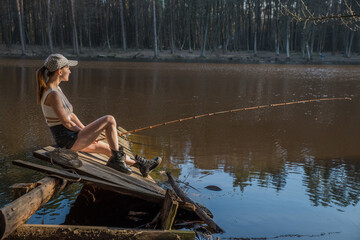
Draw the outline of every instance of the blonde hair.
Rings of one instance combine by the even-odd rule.
[[[45,71],[47,70],[45,66],[43,66],[37,70],[36,73],[37,91],[37,103],[40,104],[44,91],[46,88],[47,87],[45,77]],[[55,71],[53,72],[48,72],[47,75],[48,77],[52,76],[55,72]]]

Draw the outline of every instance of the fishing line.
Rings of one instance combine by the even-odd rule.
[[[190,117],[175,120],[162,123],[144,127],[129,131],[118,134],[120,136],[118,137],[125,135],[149,129],[158,128],[156,127],[165,126],[171,124],[183,122],[189,120],[197,119],[205,117],[223,114],[228,113],[232,113],[242,111],[261,109],[266,108],[284,106],[296,104],[315,102],[326,101],[347,100],[352,100],[351,98],[347,97],[343,97],[341,98],[326,98],[314,99],[298,101],[289,102],[272,104],[257,106],[251,107],[247,107],[216,112],[198,115]],[[99,141],[103,140],[106,138],[104,138],[96,140]]]

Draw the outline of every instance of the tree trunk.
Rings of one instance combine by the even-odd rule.
[[[71,0],[71,7],[72,17],[73,33],[73,42],[74,52],[78,57],[79,55],[79,48],[77,32],[76,26],[75,15],[75,0]]]
[[[87,21],[88,19],[88,40],[89,48],[92,48],[92,42],[91,38],[92,34],[92,29],[91,18],[89,14]]]
[[[160,9],[158,12],[158,16],[159,16],[157,21],[159,22],[158,25],[158,42],[159,50],[162,51],[163,49],[163,28],[162,24],[163,20],[163,12],[165,8],[165,5],[164,0],[161,0]]]
[[[25,55],[25,44],[24,31],[22,21],[23,23],[22,19],[23,17],[21,13],[21,8],[19,0],[16,0],[17,9],[19,25],[20,37],[22,53],[22,55]]]
[[[192,11],[191,6],[191,1],[193,0],[190,0],[188,3],[188,9],[187,13],[188,11],[187,17],[188,33],[188,39],[189,49],[189,53],[192,53],[192,48],[191,44],[192,46],[191,39],[191,9]]]
[[[50,53],[53,53],[53,49],[52,34],[52,29],[51,12],[50,10],[51,6],[51,0],[48,0],[47,17],[48,35],[49,43]]]
[[[305,45],[307,56],[307,60],[310,61],[312,57],[311,50],[310,51],[308,40],[307,42],[306,40]]]
[[[63,19],[62,12],[58,12],[59,16],[58,23],[59,21],[59,23],[58,27],[59,25],[60,35],[60,41],[61,47],[63,50],[64,46],[64,40],[63,25]],[[61,2],[62,2],[61,0],[57,0],[57,5],[59,9],[61,6]]]
[[[204,30],[203,39],[201,50],[201,54],[200,57],[205,57],[206,46],[208,30],[210,18],[210,12],[208,9],[206,15],[207,15],[206,20],[206,25]]]
[[[227,14],[225,14],[226,21],[225,32],[224,51],[226,54],[228,51],[229,36],[230,26],[229,28],[230,20],[230,8],[228,3],[225,5],[227,5],[226,10],[227,10]]]
[[[316,33],[315,29],[315,25],[312,25],[311,32],[311,36],[310,47],[311,57],[313,54],[314,50],[315,34]]]
[[[138,0],[134,0],[134,10],[135,26],[135,47],[137,51],[139,48],[139,42],[138,25]]]
[[[175,52],[175,48],[174,31],[174,21],[173,16],[174,18],[173,9],[174,7],[173,0],[170,0],[170,29],[171,33],[170,31],[171,37],[171,54],[174,54]]]
[[[275,52],[276,56],[279,56],[280,54],[280,43],[279,38],[280,40],[279,34],[280,36],[279,25],[279,10],[278,1],[275,1]]]
[[[157,37],[156,20],[156,0],[152,0],[153,10],[153,28],[154,44],[154,59],[157,59],[158,57],[157,41]]]
[[[349,29],[348,32],[346,40],[346,45],[345,56],[348,58],[352,57],[351,56],[351,50],[354,36],[354,32],[353,31]]]
[[[107,1],[107,2],[105,6],[106,10],[104,11],[106,11],[105,18],[105,23],[106,39],[106,44],[108,49],[110,50],[111,48],[109,34],[109,17],[110,5],[110,1]]]
[[[286,56],[289,60],[290,56],[290,16],[287,17],[286,26]]]
[[[257,41],[258,25],[260,12],[259,9],[259,0],[256,0],[255,3],[255,16],[254,33],[254,56],[257,56]]]
[[[123,2],[124,1],[120,0],[120,15],[121,23],[122,37],[123,47],[123,51],[126,52],[126,40],[125,29],[123,9]]]
[[[252,20],[251,11],[251,6],[250,1],[247,1],[248,5],[248,10],[247,8],[248,13],[247,22],[247,34],[246,38],[247,48],[247,52],[250,52],[250,45],[251,31],[252,33],[251,28],[251,18]]]

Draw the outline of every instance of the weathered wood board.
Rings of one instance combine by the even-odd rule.
[[[31,240],[65,239],[107,239],[115,239],[120,240],[124,239],[143,240],[175,240],[179,239],[190,240],[195,240],[195,232],[191,231],[175,230],[155,230],[133,229],[127,229],[96,226],[85,226],[63,225],[46,225],[28,224],[24,224],[12,233],[7,239],[10,240],[24,239]]]

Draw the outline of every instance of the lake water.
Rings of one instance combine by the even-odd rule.
[[[351,101],[326,101],[230,113],[198,119],[138,132],[132,139],[134,151],[150,158],[159,155],[163,157],[163,162],[153,175],[158,181],[165,182],[166,178],[160,171],[171,171],[175,177],[191,186],[184,188],[189,197],[210,209],[214,215],[214,220],[227,232],[219,236],[223,239],[257,238],[270,239],[359,239],[360,233],[360,98],[360,68],[356,66],[243,65],[227,64],[90,62],[89,62],[83,61],[72,72],[69,82],[60,84],[63,90],[73,104],[75,112],[85,124],[105,114],[112,114],[117,120],[118,124],[128,130],[200,114],[268,104],[329,97],[352,97]],[[36,104],[35,70],[43,61],[4,59],[0,61],[0,208],[11,201],[11,185],[20,182],[32,182],[41,179],[44,175],[33,171],[13,166],[10,160],[19,159],[42,163],[31,155],[34,150],[54,143],[42,115],[40,106]],[[59,224],[63,222],[82,185],[72,185],[33,216],[29,223]],[[214,191],[204,188],[210,185],[220,187],[221,191]]]

